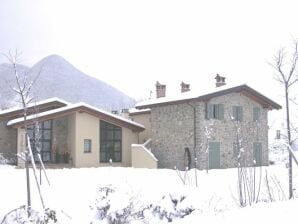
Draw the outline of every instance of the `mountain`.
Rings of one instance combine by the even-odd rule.
[[[57,97],[73,103],[80,102],[84,102],[99,108],[107,110],[117,110],[130,107],[135,104],[135,100],[108,84],[102,81],[87,75],[80,71],[59,55],[52,55],[43,59],[30,68],[23,65],[18,65],[18,69],[21,78],[26,72],[31,80],[36,80],[32,89],[32,93],[35,100],[37,101],[53,97]],[[11,90],[10,86],[16,86],[15,78],[10,64],[0,64],[0,79],[4,81],[0,81],[0,94],[1,98],[0,107],[3,108],[16,104],[16,94]]]

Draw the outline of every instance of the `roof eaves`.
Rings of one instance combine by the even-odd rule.
[[[40,120],[55,118],[67,115],[74,112],[79,111],[85,112],[93,115],[99,117],[99,114],[100,116],[105,118],[109,121],[113,123],[115,123],[121,126],[125,126],[133,130],[134,131],[140,131],[138,132],[145,130],[145,127],[142,125],[124,118],[116,116],[105,111],[100,110],[84,103],[77,103],[79,104],[75,104],[60,108],[52,110],[52,111],[41,112],[41,113],[28,116],[28,120],[27,121],[32,123],[36,118]],[[24,122],[24,118],[19,118],[8,121],[7,126],[11,126],[16,127],[22,126]]]

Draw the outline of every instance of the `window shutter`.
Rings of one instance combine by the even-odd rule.
[[[232,110],[233,108],[233,120],[237,120],[238,119],[237,112],[237,107],[235,106],[233,106]]]
[[[253,110],[253,121],[259,121],[260,115],[260,108],[258,107],[254,107]]]
[[[213,169],[220,168],[220,143],[218,142],[209,142],[209,169]]]
[[[206,119],[210,119],[213,118],[213,105],[211,104],[206,103],[206,112],[207,110],[206,115]]]
[[[222,104],[218,104],[218,118],[219,120],[223,120],[224,118],[224,105]]]
[[[238,115],[238,120],[241,121],[243,120],[243,109],[240,105],[238,108],[239,108]]]

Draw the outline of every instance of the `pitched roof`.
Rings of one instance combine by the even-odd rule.
[[[37,111],[42,112],[50,109],[54,109],[66,106],[66,105],[70,104],[70,103],[59,98],[53,97],[55,98],[51,98],[44,100],[32,103],[31,103],[27,105],[28,115],[36,112]],[[19,107],[14,107],[9,109],[1,110],[0,111],[0,118],[3,119],[10,119],[18,117],[23,116],[24,111],[23,107],[17,106]]]
[[[259,103],[264,107],[270,109],[281,109],[281,106],[267,97],[245,84],[234,86],[224,85],[226,86],[218,87],[215,89],[202,91],[198,93],[193,91],[182,93],[178,96],[174,97],[164,97],[138,103],[137,102],[136,108],[141,109],[157,107],[167,105],[186,103],[194,101],[207,101],[212,98],[216,97],[235,92],[239,92],[255,101]]]
[[[79,103],[75,104],[70,104],[66,106],[60,108],[42,112],[41,113],[29,115],[27,118],[27,121],[29,124],[34,122],[34,120],[39,119],[37,120],[42,121],[59,117],[65,116],[71,114],[75,112],[85,112],[92,115],[100,118],[101,119],[123,127],[126,127],[134,131],[142,131],[146,128],[144,126],[140,124],[130,120],[110,113],[92,106],[85,103]],[[19,127],[24,125],[24,119],[25,118],[21,117],[9,121],[7,122],[7,126]]]

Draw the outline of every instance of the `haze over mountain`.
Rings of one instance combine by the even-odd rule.
[[[95,78],[89,76],[80,71],[59,55],[52,55],[43,59],[30,68],[23,65],[17,66],[21,77],[26,72],[33,81],[37,76],[37,78],[32,90],[33,98],[37,101],[53,97],[57,97],[73,103],[80,102],[84,102],[89,104],[109,111],[112,110],[118,110],[122,108],[127,108],[132,106],[135,104],[135,100],[121,92],[115,88],[104,82]],[[15,77],[12,68],[10,64],[0,64],[0,95],[1,97],[0,108],[6,108],[18,104],[16,95],[9,86],[16,86]]]

